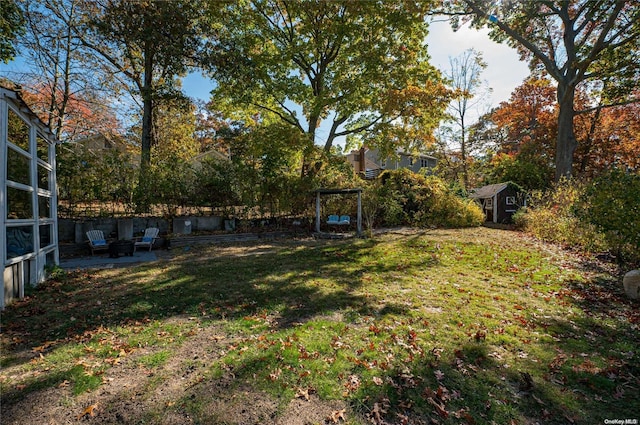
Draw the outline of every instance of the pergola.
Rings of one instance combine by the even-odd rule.
[[[23,297],[25,285],[35,285],[45,279],[45,268],[58,264],[58,241],[55,154],[56,138],[23,100],[19,91],[0,86],[0,265],[3,270],[3,290],[0,294],[0,309],[5,306],[14,299]]]
[[[316,189],[316,232],[320,234],[320,225],[321,221],[320,208],[320,204],[321,196],[326,195],[335,195],[333,194],[342,195],[357,194],[357,234],[359,237],[362,233],[362,207],[361,196],[363,189],[359,188],[345,189],[323,189]]]

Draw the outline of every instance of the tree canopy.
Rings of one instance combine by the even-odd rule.
[[[111,73],[90,50],[83,46],[79,38],[80,29],[86,17],[80,0],[25,0],[20,3],[26,24],[26,32],[18,41],[31,67],[19,77],[30,105],[56,136],[58,140],[67,141],[99,133],[107,134],[116,132],[119,128],[110,104],[115,97],[113,90],[116,86]]]
[[[120,75],[136,101],[142,106],[141,162],[143,171],[150,161],[150,150],[153,143],[153,116],[154,102],[163,97],[179,97],[180,93],[174,89],[175,77],[185,74],[201,41],[198,25],[200,6],[199,2],[177,0],[169,2],[148,0],[144,1],[120,0],[108,0],[103,3],[87,3],[89,18],[83,42],[101,55]]]
[[[14,44],[15,39],[24,33],[24,27],[25,23],[20,10],[14,1],[15,0],[2,0],[0,3],[0,60],[6,63],[13,59],[16,54],[16,50]]]
[[[431,6],[431,2],[409,1],[394,2],[378,1],[359,2],[254,0],[239,4],[230,2],[221,13],[221,23],[214,30],[206,66],[217,83],[213,96],[218,105],[251,114],[272,114],[296,128],[308,138],[309,145],[322,144],[328,153],[337,138],[368,132],[381,132],[393,128],[424,127],[435,128],[446,104],[447,91],[442,84],[440,73],[429,62],[424,40],[427,34],[424,16]],[[327,121],[325,133],[320,133],[322,121]],[[219,2],[213,2],[213,9],[221,7]],[[369,138],[370,144],[381,141]],[[412,121],[402,120],[411,116]]]
[[[635,0],[550,0],[530,2],[506,2],[490,0],[457,0],[451,3],[450,13],[463,15],[477,27],[490,25],[490,35],[494,40],[507,43],[517,49],[523,59],[529,60],[532,70],[546,72],[557,83],[557,100],[559,108],[555,158],[556,178],[572,175],[574,155],[578,144],[574,131],[574,118],[580,111],[575,109],[575,94],[577,88],[590,84],[594,95],[608,100],[599,107],[630,101],[638,101],[637,92],[640,73],[640,11]]]

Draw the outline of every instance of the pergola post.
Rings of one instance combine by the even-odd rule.
[[[362,231],[362,208],[361,195],[361,191],[358,191],[357,196],[357,235],[361,237]]]
[[[318,190],[316,193],[316,232],[319,233],[320,231],[320,193]]]

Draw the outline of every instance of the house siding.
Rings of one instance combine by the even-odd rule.
[[[520,207],[517,203],[518,195],[518,191],[510,185],[502,183],[503,184],[490,185],[482,187],[473,191],[471,197],[477,201],[482,208],[485,215],[485,221],[503,224],[507,224],[512,223],[512,216]],[[515,201],[511,204],[507,204],[509,199]]]
[[[356,173],[365,173],[365,175],[376,176],[383,170],[396,170],[402,168],[406,168],[418,173],[424,168],[434,168],[437,163],[437,159],[427,155],[422,155],[414,156],[403,153],[399,153],[397,158],[393,158],[381,159],[377,150],[363,148],[359,150],[350,152],[346,157],[353,167]]]

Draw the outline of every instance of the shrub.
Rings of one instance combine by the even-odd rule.
[[[584,193],[585,186],[575,181],[563,181],[551,189],[545,192],[532,192],[528,208],[519,210],[514,216],[516,226],[542,240],[561,244],[567,246],[578,247],[591,252],[606,250],[608,247],[603,234],[592,224],[584,222],[575,214],[577,202]]]
[[[634,261],[640,260],[640,173],[627,173],[620,170],[614,170],[595,179],[587,186],[576,203],[575,213],[584,222],[594,226],[605,235],[606,240],[613,253],[626,259]]]
[[[484,218],[480,207],[473,201],[459,197],[440,178],[433,176],[425,176],[414,173],[406,169],[387,171],[380,176],[381,186],[379,190],[379,215],[386,226],[393,226],[403,224],[421,227],[467,227],[480,225]]]

